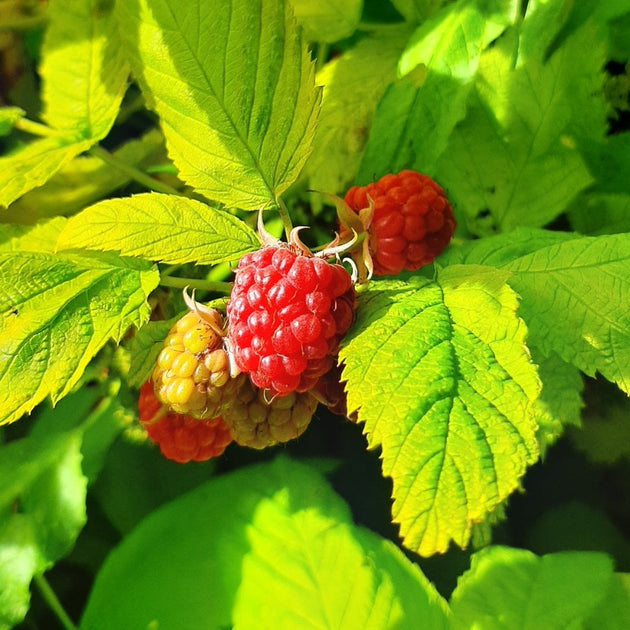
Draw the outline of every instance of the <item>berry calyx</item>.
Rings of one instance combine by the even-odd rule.
[[[283,397],[276,397],[271,400],[267,399],[266,392],[254,386],[248,378],[241,382],[234,404],[225,410],[224,421],[230,428],[233,439],[237,444],[257,449],[261,449],[299,437],[307,428],[314,414],[318,404],[317,400],[308,393],[293,392]]]
[[[355,292],[351,276],[342,265],[330,264],[308,252],[293,233],[291,242],[271,244],[243,257],[235,271],[236,277],[227,308],[228,320],[228,341],[236,366],[243,372],[248,373],[255,386],[268,391],[269,397],[284,396],[292,392],[305,392],[312,388],[321,376],[331,368],[340,341],[353,323],[355,306]]]
[[[363,251],[363,258],[372,258],[366,262],[368,267],[372,266],[374,275],[395,275],[404,270],[413,271],[431,263],[446,247],[455,231],[456,223],[451,206],[441,187],[428,176],[411,170],[404,170],[397,174],[389,174],[366,186],[354,186],[346,193],[344,201],[338,200],[337,205],[341,223],[341,236],[348,238],[351,229],[360,233],[361,229],[357,229],[356,220],[348,219],[348,209],[357,216],[368,236],[367,251]],[[340,210],[340,202],[345,207]]]
[[[227,446],[232,440],[230,429],[220,417],[208,420],[198,420],[191,417],[171,412],[161,403],[155,395],[153,385],[150,380],[141,387],[138,402],[138,408],[140,421],[152,442],[158,445],[163,455],[168,459],[181,463],[187,463],[191,461],[204,461],[222,454]]]
[[[199,419],[208,419],[221,415],[222,407],[229,402],[237,384],[231,374],[229,357],[224,347],[224,319],[219,311],[202,307],[188,299],[194,309],[187,313],[170,329],[158,358],[152,377],[158,399],[172,411]]]

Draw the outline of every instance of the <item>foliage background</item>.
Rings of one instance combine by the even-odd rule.
[[[629,245],[628,43],[630,7],[627,2],[417,0],[324,2],[317,13],[310,2],[209,2],[186,9],[171,2],[3,2],[1,156],[0,295],[3,309],[0,399],[4,422],[0,452],[0,625],[49,628],[59,623],[51,588],[82,627],[145,627],[154,617],[164,627],[272,627],[440,627],[447,624],[488,627],[628,627],[628,461]],[[309,224],[314,246],[329,240],[335,214],[312,190],[336,193],[403,167],[426,171],[448,189],[460,223],[456,241],[435,267],[415,276],[375,282],[363,296],[357,322],[342,351],[351,411],[359,408],[360,426],[333,416],[322,407],[307,433],[297,442],[259,454],[232,446],[219,461],[183,468],[165,461],[145,442],[134,424],[136,389],[147,376],[155,343],[163,338],[168,321],[182,311],[180,275],[213,289],[229,278],[226,262],[257,246],[250,210],[287,203],[294,221]],[[446,425],[468,435],[455,447],[442,432]],[[514,423],[514,435],[496,426],[499,415]],[[436,451],[453,466],[425,465]],[[269,228],[280,234],[282,223],[269,211]],[[482,448],[477,427],[496,440]],[[567,550],[603,552],[536,557]],[[410,365],[419,370],[397,381]],[[129,65],[137,82],[128,88]]]

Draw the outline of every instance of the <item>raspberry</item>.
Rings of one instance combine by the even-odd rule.
[[[369,207],[368,195],[373,203],[373,213],[366,227],[369,235],[369,247],[375,275],[395,275],[404,270],[414,271],[432,262],[443,250],[450,241],[456,226],[452,208],[441,187],[427,176],[410,170],[404,170],[397,174],[389,174],[364,187],[354,186],[345,195],[345,203],[356,213]],[[342,237],[349,232],[342,226]]]
[[[320,377],[330,369],[341,339],[354,321],[355,293],[351,277],[341,265],[330,264],[305,252],[291,241],[291,245],[282,243],[267,246],[242,258],[236,270],[236,278],[227,308],[229,321],[228,340],[236,364],[241,371],[248,374],[256,387],[269,390],[270,397],[287,395],[291,392],[304,392],[312,388]]]
[[[232,440],[230,430],[221,418],[216,418],[209,420],[197,420],[189,416],[173,413],[169,413],[166,407],[162,405],[155,395],[152,382],[148,381],[141,387],[138,402],[138,407],[140,420],[150,439],[158,446],[165,457],[179,463],[186,463],[192,461],[204,461],[222,454],[227,446]]]
[[[230,427],[234,441],[243,446],[261,449],[299,437],[306,429],[310,422],[318,404],[317,400],[308,393],[299,393],[293,392],[283,397],[277,397],[268,402],[264,390],[258,388],[246,378],[241,384],[236,396],[236,402],[225,411],[224,418],[226,424]]]
[[[227,353],[223,347],[222,329],[224,324],[223,318],[217,310],[204,309],[189,312],[171,328],[160,353],[152,377],[158,399],[172,411],[199,419],[208,419],[221,415],[222,408],[229,400],[238,383],[230,377],[229,361]]]

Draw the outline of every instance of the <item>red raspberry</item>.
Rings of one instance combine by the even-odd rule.
[[[374,204],[373,213],[367,229],[369,236],[369,245],[375,275],[395,275],[404,270],[414,271],[432,262],[448,244],[454,232],[456,225],[452,209],[441,187],[428,176],[409,170],[404,170],[399,173],[386,175],[376,182],[363,187],[354,186],[345,195],[345,201],[355,213],[369,206],[368,195]],[[342,226],[342,237],[349,231]]]
[[[186,463],[192,461],[204,461],[222,454],[227,446],[232,440],[230,430],[221,418],[216,418],[209,420],[197,420],[189,416],[173,413],[169,413],[167,408],[161,404],[155,395],[152,382],[148,381],[141,387],[138,402],[139,418],[149,437],[158,446],[165,457],[179,463]]]
[[[355,293],[351,277],[341,265],[327,263],[323,260],[307,254],[296,246],[281,243],[265,247],[242,258],[236,270],[236,278],[227,308],[229,344],[236,364],[242,372],[246,372],[257,387],[268,390],[269,397],[286,395],[293,391],[304,392],[312,388],[320,377],[330,369],[341,339],[351,326],[354,317]]]

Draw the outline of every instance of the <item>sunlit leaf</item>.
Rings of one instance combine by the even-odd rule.
[[[391,280],[372,283],[360,302],[356,322],[340,353],[350,412],[357,411],[371,448],[382,448],[383,474],[393,477],[393,519],[400,524],[405,546],[425,556],[445,551],[452,539],[462,547],[468,544],[472,523],[480,522],[518,486],[519,479],[538,456],[533,402],[539,394],[539,380],[524,343],[525,326],[515,313],[518,305],[515,293],[504,283],[508,275],[485,267],[450,267],[444,270],[434,282],[416,276],[405,282]]]
[[[233,0],[219,3],[167,0],[132,0],[117,4],[119,22],[132,67],[151,106],[159,115],[170,154],[179,170],[181,178],[203,195],[232,207],[254,210],[270,205],[298,176],[309,154],[319,102],[319,91],[314,84],[314,69],[305,43],[301,39],[288,2],[281,0]]]

